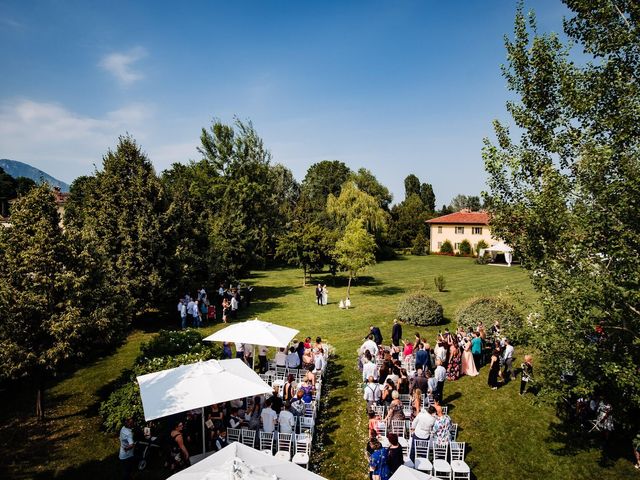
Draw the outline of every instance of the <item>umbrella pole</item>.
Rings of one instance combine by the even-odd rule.
[[[252,345],[252,368],[255,372],[255,345]]]
[[[205,430],[205,420],[204,415],[205,417],[205,411],[203,406],[202,408],[202,438],[203,456],[203,460],[205,457],[206,449]]]

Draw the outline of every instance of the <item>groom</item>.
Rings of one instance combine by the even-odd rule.
[[[322,305],[322,288],[321,284],[318,284],[316,288],[316,292],[317,302],[318,305]]]

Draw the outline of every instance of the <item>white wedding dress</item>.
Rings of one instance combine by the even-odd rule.
[[[323,288],[322,293],[322,305],[327,305],[328,303],[328,290],[325,288]]]

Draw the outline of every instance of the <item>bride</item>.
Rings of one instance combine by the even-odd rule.
[[[467,338],[464,344],[464,352],[462,356],[462,374],[469,376],[477,376],[479,373],[476,368],[471,350],[471,342],[469,338]]]
[[[322,287],[322,305],[327,305],[328,303],[328,290],[326,285],[325,283]]]

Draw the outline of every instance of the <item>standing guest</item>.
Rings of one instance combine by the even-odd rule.
[[[221,303],[222,309],[222,317],[223,323],[228,323],[229,316],[230,310],[230,305],[229,301],[226,297],[222,299],[222,305]]]
[[[361,355],[362,353],[363,355],[365,351],[369,351],[373,360],[378,356],[378,347],[375,342],[373,334],[369,334],[366,338],[365,342],[364,342],[360,348]]]
[[[314,364],[315,370],[316,372],[320,372],[324,371],[325,365],[324,352],[322,348],[320,348],[315,352],[314,357]]]
[[[391,379],[387,378],[384,384],[381,394],[381,401],[389,406],[392,400],[392,394],[396,389],[395,385]]]
[[[400,324],[398,319],[394,319],[393,323],[392,332],[392,341],[393,345],[397,347],[400,345],[400,341],[402,337],[402,327]]]
[[[192,319],[192,314],[195,304],[196,303],[187,296],[188,299],[186,307],[187,313]],[[196,326],[195,322],[192,326],[194,327]]]
[[[429,361],[428,354],[424,348],[424,344],[419,343],[417,347],[418,349],[415,353],[415,368],[425,370],[428,366]]]
[[[443,402],[443,396],[444,384],[447,377],[446,369],[442,366],[442,361],[439,357],[436,361],[436,368],[434,372],[434,376],[437,382],[437,390],[434,394],[434,398],[439,402]]]
[[[390,445],[387,453],[385,462],[388,469],[389,475],[388,479],[393,475],[404,462],[402,449],[399,443],[397,434],[391,433],[386,435]],[[387,480],[383,475],[381,480]]]
[[[505,384],[509,382],[513,373],[513,367],[512,369],[513,360],[514,348],[508,339],[504,339],[505,346],[502,358],[504,366],[503,376]]]
[[[299,357],[300,365],[302,365],[305,351],[304,342],[298,342],[296,349],[296,351]],[[296,341],[297,340],[294,340],[294,344]]]
[[[287,355],[286,362],[286,367],[292,369],[297,369],[300,365],[300,358],[297,353],[295,348],[294,347],[290,347],[289,354]]]
[[[411,419],[414,419],[422,409],[422,389],[417,388],[413,391],[411,403],[412,410],[411,415]]]
[[[461,363],[462,367],[461,371],[463,375],[472,376],[476,376],[479,374],[476,368],[474,356],[471,351],[472,347],[472,342],[473,341],[469,340],[464,343],[464,352],[462,355],[462,361]]]
[[[227,342],[223,342],[222,357],[222,359],[231,359],[232,357],[232,351],[229,343]]]
[[[244,344],[244,360],[245,362],[249,367],[253,368],[253,345],[249,344]]]
[[[275,411],[271,408],[272,402],[272,398],[268,398],[265,403],[265,407],[262,411],[260,415],[262,422],[262,430],[267,433],[273,433],[276,425],[276,421],[278,417]]]
[[[435,441],[441,445],[450,443],[450,437],[451,421],[450,417],[443,412],[442,408],[439,403],[435,403],[434,407],[436,411],[435,421],[433,427],[433,433],[435,436]]]
[[[199,327],[201,326],[200,315],[199,303],[196,299],[196,301],[192,302],[192,309],[191,314],[193,319],[192,319],[194,327]]]
[[[282,409],[284,403],[280,395],[280,388],[278,384],[273,387],[273,392],[270,398],[271,402],[271,407],[278,416]]]
[[[494,349],[492,353],[490,363],[490,367],[488,379],[488,385],[495,391],[498,387],[498,377],[500,370],[499,354],[499,350]]]
[[[261,412],[261,400],[260,396],[255,396],[252,405],[247,412],[245,416],[247,420],[248,424],[248,428],[252,430],[259,430],[260,426]]]
[[[403,405],[399,398],[399,394],[398,391],[394,390],[391,395],[392,396],[392,400],[389,406],[388,411],[387,417],[385,419],[387,423],[389,429],[390,429],[394,420],[400,420],[404,421],[405,417],[403,409]]]
[[[296,389],[294,375],[289,373],[287,379],[283,387],[283,401],[288,402],[292,401],[294,398]]]
[[[436,379],[431,373],[430,371],[426,371],[427,385],[427,392],[430,393],[433,398],[435,394],[436,391],[437,393],[438,383]]]
[[[640,469],[640,434],[637,434],[634,439],[632,443],[633,447],[633,451],[636,463],[635,462],[634,466],[636,469]]]
[[[383,463],[383,451],[382,446],[377,437],[372,435],[370,438],[367,449],[369,453],[369,476],[370,480],[381,480],[381,471]]]
[[[182,329],[185,329],[187,326],[187,305],[185,301],[181,301],[180,306],[181,326]]]
[[[320,284],[318,284],[315,291],[317,303],[317,305],[321,306],[322,304],[322,285]]]
[[[500,324],[498,320],[496,320],[490,330],[491,336],[495,339],[497,339],[499,337],[501,329],[500,328]]]
[[[178,420],[170,434],[172,458],[174,462],[171,469],[177,470],[190,465],[189,454],[184,442],[183,431],[184,426],[182,422]]]
[[[231,412],[228,418],[227,423],[228,427],[231,428],[241,428],[242,422],[239,415],[239,411],[237,407],[231,407]]]
[[[411,356],[413,353],[413,344],[405,340],[404,342],[403,340],[404,347],[403,354],[405,358]]]
[[[521,374],[520,395],[524,394],[527,388],[529,381],[533,380],[533,374],[532,355],[524,355],[524,361],[521,365]]]
[[[372,334],[374,342],[377,346],[382,345],[383,341],[383,338],[380,330],[378,327],[371,325],[370,328],[369,334],[364,338],[368,338],[370,334],[371,336]]]
[[[482,356],[483,342],[478,332],[475,332],[472,340],[471,341],[471,352],[473,357],[474,363],[476,370],[479,370],[482,365]]]
[[[311,337],[306,337],[304,341],[304,345],[305,349],[310,349],[312,348],[311,341]]]
[[[213,443],[215,451],[219,451],[228,446],[227,435],[226,429],[222,428],[220,429],[216,429],[214,434]]]
[[[372,358],[370,353],[367,349],[363,358],[362,377],[364,383],[371,376],[377,378],[378,374],[376,364],[372,362]]]
[[[276,366],[285,367],[286,365],[287,355],[285,351],[285,348],[279,348],[278,352],[275,355],[274,361],[275,361]]]
[[[430,373],[426,370],[418,369],[414,378],[413,387],[414,392],[417,388],[422,392],[426,392],[428,389],[428,379],[427,374]]]
[[[432,432],[435,421],[435,417],[434,416],[436,411],[434,406],[429,406],[427,410],[422,409],[413,420],[411,424],[412,439],[411,456],[411,460],[415,462],[415,440],[429,440]]]
[[[461,354],[457,344],[454,341],[450,346],[450,356],[449,363],[447,369],[447,378],[449,381],[453,381],[457,380],[460,376],[461,370]]]
[[[313,366],[309,366],[305,375],[304,379],[301,381],[308,380],[315,388],[316,380],[316,376],[314,372],[314,368]]]
[[[369,376],[368,381],[364,388],[364,393],[363,397],[367,404],[367,410],[371,413],[373,410],[372,406],[380,404],[381,399],[381,392],[379,384],[375,381],[373,376]]]
[[[133,437],[133,431],[132,431],[134,423],[132,418],[129,417],[124,420],[123,425],[120,431],[119,440],[120,440],[119,459],[122,466],[123,475],[123,479],[127,480],[131,478],[135,465],[134,449],[135,445]]]
[[[287,401],[284,409],[282,409],[279,415],[278,419],[279,429],[279,433],[294,433],[295,429],[296,421],[295,417],[290,410],[291,406],[291,402]]]
[[[231,298],[230,304],[231,312],[230,311],[232,320],[237,318],[237,312],[239,308],[239,303],[237,297],[234,292]]]
[[[319,336],[317,337],[316,338],[315,343],[313,347],[313,348],[317,349],[324,348],[321,337]]]
[[[380,416],[374,411],[369,411],[368,414],[369,420],[368,424],[369,436],[375,435],[376,436],[376,438],[379,433],[379,426]]]
[[[268,347],[264,346],[265,345],[261,345],[259,346],[258,347],[259,367],[259,371],[262,375],[263,374],[268,370],[268,363],[267,359]]]

